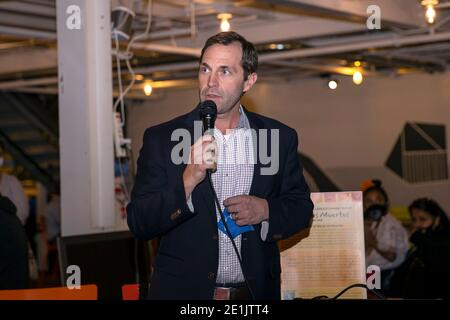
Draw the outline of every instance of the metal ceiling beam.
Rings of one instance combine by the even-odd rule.
[[[0,96],[5,104],[9,104],[12,109],[16,110],[30,123],[36,128],[38,129],[51,139],[49,142],[51,145],[58,145],[58,137],[54,131],[45,124],[37,119],[29,109],[19,100],[14,96],[8,93],[0,93]]]
[[[439,4],[435,7],[438,9],[446,9],[450,8],[450,2],[446,2],[444,3]]]
[[[323,65],[317,64],[309,63],[293,61],[272,61],[267,63],[274,66],[282,67],[297,68],[311,70],[327,73],[331,73],[345,75],[353,75],[355,69],[350,67],[337,66],[322,64]],[[364,70],[363,74],[368,75],[371,71]]]
[[[201,49],[197,48],[182,47],[170,45],[165,45],[154,43],[134,43],[131,47],[133,48],[131,49],[142,50],[153,51],[172,54],[177,54],[198,57],[200,57],[201,51]]]
[[[193,61],[191,62],[173,63],[157,65],[153,66],[145,67],[139,67],[134,70],[136,73],[143,74],[150,74],[155,72],[176,71],[180,71],[189,70],[193,69],[198,68],[199,65],[198,61]]]
[[[56,9],[55,7],[23,2],[15,1],[0,1],[0,10],[4,10],[14,12],[29,14],[42,16],[56,18]]]
[[[385,53],[373,52],[368,52],[363,55],[366,57],[373,57],[380,58],[390,61],[388,60],[394,59],[418,65],[418,64],[427,65],[427,67],[432,67],[438,69],[441,71],[445,70],[447,64],[445,60],[435,58],[419,56],[411,54],[404,54],[393,52],[389,53],[383,52]]]
[[[0,74],[9,74],[26,72],[39,70],[52,69],[57,68],[57,50],[53,48],[18,48],[18,49],[0,54]]]
[[[232,20],[233,30],[241,34],[254,44],[277,42],[327,36],[328,35],[337,35],[365,31],[366,27],[359,24],[308,17],[288,17],[282,20],[269,20],[257,21],[243,25],[234,25]],[[220,31],[218,22],[216,28],[200,29],[195,39],[177,39],[177,45],[184,47],[196,47],[201,48],[209,37]],[[159,42],[159,43],[170,44],[169,40]]]
[[[48,188],[53,187],[54,183],[53,177],[49,174],[35,161],[24,152],[5,132],[0,129],[0,139],[4,142],[7,149],[11,154],[15,160],[19,163],[27,170],[31,173],[36,180],[40,181]]]
[[[56,77],[47,77],[45,78],[41,78],[28,80],[24,80],[8,81],[0,82],[0,89],[6,90],[28,86],[34,86],[43,85],[54,84],[58,82],[58,78]]]
[[[35,15],[26,14],[26,15],[10,12],[0,11],[0,20],[2,25],[16,27],[31,29],[37,29],[45,31],[52,31],[56,30],[56,20],[53,18],[40,17]]]
[[[0,33],[3,34],[13,36],[29,38],[44,39],[52,40],[56,40],[57,37],[55,32],[32,29],[16,27],[1,25],[0,26]]]
[[[412,3],[412,0],[378,0],[375,2],[371,0],[345,1],[327,0],[260,0],[260,2],[268,3],[295,9],[309,14],[314,15],[343,20],[357,22],[365,24],[368,16],[367,9],[369,5],[375,5],[379,6],[381,11],[382,27],[389,26],[395,26],[405,28],[415,28],[426,25],[423,18],[422,9],[419,2]]]
[[[381,39],[370,41],[365,41],[354,43],[344,44],[332,46],[326,46],[315,48],[311,48],[301,49],[271,53],[260,56],[260,61],[262,62],[282,59],[286,59],[310,57],[327,55],[351,52],[376,48],[397,47],[444,41],[450,40],[450,32],[443,32],[431,35],[422,35],[403,37],[393,37],[386,39]]]
[[[53,95],[57,95],[58,93],[58,87],[17,87],[9,90],[15,92],[29,93],[44,94]]]

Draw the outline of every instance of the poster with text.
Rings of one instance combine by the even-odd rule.
[[[366,283],[363,215],[362,192],[344,192],[312,193],[311,198],[314,203],[314,215],[311,227],[302,231],[288,239],[279,242],[281,254],[282,279],[281,288],[282,299],[289,300],[296,298],[309,299],[320,296],[334,297],[349,285]],[[338,298],[363,299],[367,298],[366,290],[362,288],[352,288]]]

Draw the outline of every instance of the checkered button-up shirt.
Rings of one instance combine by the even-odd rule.
[[[236,128],[229,131],[224,135],[218,130],[214,130],[214,135],[217,145],[218,159],[216,172],[212,174],[212,181],[223,212],[224,208],[223,204],[224,200],[233,196],[249,194],[252,181],[254,168],[253,153],[253,143],[250,132],[250,126],[246,115],[241,106],[240,111],[240,120]],[[243,282],[244,278],[239,263],[238,258],[235,252],[230,238],[223,232],[219,230],[219,262],[216,283],[232,283]],[[234,240],[239,252],[241,251],[241,245],[242,235],[238,235]],[[216,207],[217,222],[220,220],[220,214]]]

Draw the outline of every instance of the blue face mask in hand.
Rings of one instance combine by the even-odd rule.
[[[232,219],[230,214],[226,208],[225,208],[224,212],[223,210],[224,217],[230,232],[233,239],[237,237],[239,235],[246,232],[253,231],[255,230],[253,226],[252,225],[238,226],[233,219]],[[222,221],[222,219],[221,218],[218,222],[218,229],[224,233],[225,234],[227,234],[225,227]]]

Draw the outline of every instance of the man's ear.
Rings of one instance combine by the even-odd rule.
[[[254,73],[249,74],[246,81],[244,83],[244,88],[243,92],[245,93],[249,91],[255,83],[257,80],[257,73],[254,72]]]

